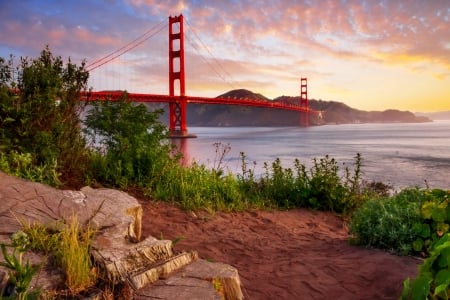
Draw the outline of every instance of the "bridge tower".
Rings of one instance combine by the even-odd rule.
[[[307,78],[301,78],[300,83],[300,107],[304,108],[306,112],[301,112],[300,115],[300,125],[305,127],[309,126],[309,107],[307,91]]]
[[[169,105],[169,129],[171,137],[196,137],[188,134],[186,120],[186,105],[187,101],[185,95],[185,78],[184,55],[184,41],[183,20],[183,16],[181,13],[179,16],[169,17],[169,95],[173,98],[177,97],[176,101],[171,101]],[[178,79],[179,87],[178,95],[175,94],[175,84]],[[178,30],[174,29],[174,24],[179,24]]]

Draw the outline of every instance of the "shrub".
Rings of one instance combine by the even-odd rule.
[[[352,236],[352,242],[359,244],[385,249],[395,252],[407,254],[412,252],[412,242],[416,239],[417,235],[415,228],[415,224],[420,223],[420,217],[418,212],[421,204],[421,198],[416,196],[418,190],[404,190],[395,197],[391,198],[382,198],[369,200],[353,213],[349,229],[349,231]]]
[[[254,184],[250,183],[255,177],[246,178],[245,176],[238,177],[243,185],[252,187],[257,186],[258,188],[256,192],[263,198],[272,200],[280,208],[307,207],[315,209],[333,211],[339,213],[350,213],[365,200],[361,192],[361,180],[360,175],[361,161],[361,157],[358,153],[355,158],[354,171],[353,176],[348,169],[345,169],[345,174],[341,177],[339,166],[336,160],[327,156],[323,158],[313,160],[313,166],[308,170],[297,158],[294,162],[294,169],[282,167],[280,159],[276,159],[269,168],[268,163],[264,163],[265,175]],[[251,191],[255,192],[254,187]]]
[[[416,229],[419,234],[413,243],[414,250],[418,252],[421,251],[428,253],[432,244],[449,231],[450,223],[450,191],[446,191],[439,189],[435,189],[431,190],[427,189],[422,191],[423,202],[422,202],[420,211],[421,223],[416,225]]]
[[[447,233],[440,238],[433,246],[429,257],[425,259],[423,263],[419,268],[419,272],[417,276],[411,283],[409,278],[404,281],[404,288],[400,299],[404,300],[413,299],[448,299],[450,292],[450,234]]]
[[[144,104],[136,105],[132,102],[127,100],[127,96],[125,92],[123,96],[119,101],[114,102],[110,101],[93,102],[84,122],[86,126],[84,132],[94,151],[92,155],[92,166],[89,170],[90,179],[114,186],[125,188],[135,185],[143,187],[151,183],[152,181],[172,159],[171,154],[171,148],[167,140],[167,128],[159,123],[158,119],[163,111],[148,112]]]
[[[44,183],[49,184],[47,185],[57,186],[61,185],[61,181],[59,179],[60,173],[58,173],[58,167],[56,159],[51,165],[48,163],[44,165],[36,165],[32,163],[35,161],[33,153],[20,153],[15,150],[13,150],[8,153],[0,152],[0,169],[9,174],[26,179],[32,181]]]
[[[250,207],[245,199],[236,179],[233,175],[229,174],[221,176],[221,172],[218,173],[214,170],[208,170],[205,166],[194,163],[191,166],[185,167],[174,165],[163,171],[155,181],[152,190],[147,190],[147,194],[159,199],[179,202],[184,208],[189,210],[206,209],[213,211],[218,210],[242,210]]]
[[[449,231],[450,217],[450,209],[449,205],[450,197],[450,191],[446,191],[438,189],[433,190],[405,189],[396,195],[389,198],[373,199],[367,202],[361,207],[355,211],[352,217],[349,230],[352,235],[352,241],[358,244],[366,245],[390,250],[404,254],[415,253],[420,253],[423,255],[427,255],[433,243],[438,240],[441,236]]]
[[[13,68],[13,56],[8,60],[0,59],[0,151],[7,158],[9,170],[23,175],[21,171],[15,172],[16,167],[10,153],[26,154],[31,153],[31,160],[30,168],[55,168],[56,179],[50,182],[51,176],[47,176],[47,183],[54,185],[59,185],[59,173],[65,183],[81,184],[86,163],[86,154],[84,141],[79,126],[79,116],[83,105],[79,100],[79,94],[81,90],[86,88],[88,73],[84,68],[84,63],[79,66],[72,64],[70,58],[66,66],[60,57],[54,57],[47,46],[37,59],[21,58],[18,68]],[[30,173],[41,172],[31,170]],[[17,71],[17,76],[12,75]]]

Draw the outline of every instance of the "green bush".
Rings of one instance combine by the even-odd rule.
[[[449,299],[450,291],[450,234],[447,233],[433,245],[430,256],[424,260],[423,264],[419,268],[419,272],[417,276],[411,283],[409,278],[404,281],[404,288],[400,299],[404,300],[435,299]]]
[[[53,164],[41,165],[37,165],[33,164],[35,160],[32,153],[18,153],[15,149],[6,154],[0,151],[0,170],[18,177],[24,178],[32,181],[44,183],[49,185],[56,186],[62,185],[59,179],[58,167],[57,162],[58,161],[54,160]]]
[[[339,213],[350,213],[365,200],[361,192],[362,186],[360,175],[361,159],[360,153],[355,158],[354,169],[353,176],[347,168],[342,176],[338,163],[335,159],[328,156],[318,159],[313,159],[313,166],[308,170],[297,158],[294,162],[294,169],[282,167],[280,159],[276,159],[270,167],[267,163],[264,164],[265,172],[264,176],[255,182],[250,182],[255,180],[254,177],[246,178],[244,176],[238,177],[244,186],[253,187],[257,186],[257,189],[253,188],[252,191],[258,193],[263,199],[269,199],[274,202],[277,207],[285,208],[302,207],[307,207],[315,209],[333,211]]]
[[[83,122],[86,126],[84,132],[92,147],[91,166],[88,173],[89,179],[114,186],[125,188],[132,186],[138,186],[143,187],[150,184],[172,160],[176,160],[171,154],[171,148],[167,140],[167,128],[158,122],[158,118],[162,114],[161,110],[149,112],[143,104],[137,105],[127,99],[127,94],[125,93],[119,101],[98,101],[92,103],[92,107],[88,112],[86,118]]]
[[[420,211],[421,223],[416,225],[417,232],[419,233],[413,243],[414,249],[417,253],[421,251],[428,253],[432,244],[449,231],[450,223],[450,190],[446,191],[439,189],[427,190],[429,189],[423,191],[423,200]]]
[[[420,253],[423,255],[427,255],[433,243],[439,239],[442,235],[449,231],[450,217],[450,208],[448,204],[450,199],[450,191],[446,191],[438,189],[433,190],[405,189],[393,197],[387,198],[373,199],[368,201],[353,213],[349,229],[353,242],[364,245],[386,249],[404,254],[415,253]]]
[[[384,249],[405,254],[412,253],[412,242],[416,239],[417,235],[414,225],[421,222],[419,214],[420,207],[422,200],[418,195],[420,191],[413,189],[411,190],[404,190],[394,197],[369,200],[353,213],[349,229],[352,238],[355,243]]]
[[[16,170],[16,165],[13,158],[14,154],[25,155],[31,154],[31,162],[27,168],[54,168],[53,176],[46,175],[46,182],[53,185],[59,185],[60,173],[63,182],[67,184],[79,185],[83,178],[87,154],[79,125],[79,116],[83,105],[79,100],[79,92],[86,88],[88,73],[84,68],[84,63],[80,66],[73,65],[70,60],[65,66],[61,57],[54,57],[47,46],[37,59],[21,58],[19,67],[14,68],[13,64],[14,60],[12,56],[7,60],[0,58],[0,151],[3,155],[2,169],[26,177],[23,170]],[[41,174],[43,170],[29,170],[29,174],[34,177],[33,173]],[[18,72],[16,76],[12,76],[14,72]]]

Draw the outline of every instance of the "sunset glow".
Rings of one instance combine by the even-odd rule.
[[[422,1],[363,1],[299,1],[295,0],[275,1],[220,1],[174,0],[166,1],[140,0],[92,1],[23,1],[0,1],[0,56],[5,58],[10,55],[36,57],[47,44],[53,53],[78,63],[85,59],[89,63],[118,49],[161,22],[167,22],[168,16],[181,14],[185,16],[186,82],[187,94],[213,97],[235,88],[244,88],[271,98],[283,95],[297,96],[299,92],[299,77],[308,77],[308,94],[310,98],[340,101],[355,108],[367,110],[395,109],[417,111],[450,110],[450,0]],[[92,72],[90,82],[96,90],[116,88],[137,92],[168,94],[168,30],[167,26],[140,46],[111,63]]]

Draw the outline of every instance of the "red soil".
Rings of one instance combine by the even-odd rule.
[[[171,239],[182,236],[183,240],[176,244],[175,250],[197,250],[201,258],[227,263],[237,268],[241,279],[243,292],[246,299],[398,299],[402,289],[403,280],[409,277],[415,277],[417,273],[417,265],[421,264],[421,259],[397,256],[378,250],[348,245],[348,233],[344,220],[328,212],[318,212],[300,209],[289,211],[259,211],[239,213],[217,213],[213,215],[200,212],[185,212],[175,206],[158,202],[143,202],[143,236],[149,235]]]

